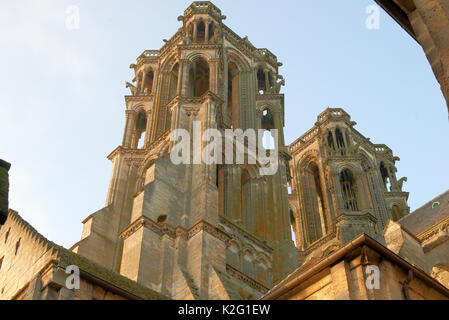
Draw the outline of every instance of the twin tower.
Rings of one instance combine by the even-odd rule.
[[[279,93],[284,81],[278,70],[281,64],[269,50],[256,48],[246,38],[241,38],[223,23],[225,17],[211,2],[193,2],[178,19],[183,25],[158,51],[146,50],[131,67],[136,73],[132,83],[126,83],[132,94],[126,97],[126,122],[122,144],[107,157],[114,163],[105,207],[84,220],[82,238],[72,250],[107,268],[174,299],[257,299],[316,252],[311,250],[319,247],[320,252],[329,251],[361,232],[378,234],[392,214],[384,182],[390,178],[394,187],[391,198],[399,209],[396,215],[407,214],[406,194],[401,191],[395,178],[394,159],[386,147],[381,150],[356,132],[344,111],[327,110],[311,132],[289,147],[285,146],[283,133],[284,119],[284,95]],[[231,129],[277,130],[276,138],[278,167],[273,175],[262,175],[260,162],[226,163],[174,164],[169,155],[175,145],[170,136],[175,129],[185,129],[193,138],[195,126],[199,123],[202,131],[214,128],[220,132]],[[292,227],[295,232],[298,249],[292,239]],[[249,146],[248,142],[243,148],[247,154]],[[288,194],[289,182],[293,193]]]

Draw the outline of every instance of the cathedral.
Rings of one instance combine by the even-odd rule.
[[[278,68],[283,65],[269,49],[257,49],[246,37],[242,38],[224,24],[225,17],[219,8],[206,0],[192,3],[178,19],[181,26],[159,50],[145,50],[130,67],[135,75],[126,85],[130,92],[125,98],[123,138],[120,145],[107,156],[113,165],[105,207],[85,218],[80,242],[67,249],[48,240],[11,209],[5,224],[0,228],[0,299],[80,299],[84,300],[159,299],[194,300],[217,299],[449,299],[449,192],[444,193],[412,214],[407,203],[409,193],[403,190],[407,178],[397,175],[396,163],[400,160],[387,145],[373,143],[355,128],[356,124],[342,108],[327,108],[319,114],[313,127],[288,146],[284,139],[285,105],[281,89],[285,82]],[[231,138],[231,158],[240,151],[244,153],[243,161],[208,161],[174,163],[172,155],[179,139],[173,132],[186,132],[189,142],[210,132],[244,132],[243,144]],[[265,175],[263,160],[250,161],[252,149],[261,154],[276,155],[277,171]],[[258,140],[254,144],[248,136],[251,131],[276,133],[271,136],[276,148],[264,148]],[[367,269],[374,266],[380,270],[380,288],[366,288]],[[76,288],[68,288],[66,280],[73,265],[79,269],[80,285]],[[217,159],[228,157],[224,147],[214,152]],[[200,150],[194,147],[187,160],[194,160]],[[199,147],[205,147],[206,141],[200,139]]]

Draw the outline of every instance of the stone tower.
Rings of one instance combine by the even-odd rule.
[[[269,50],[255,48],[246,37],[242,38],[222,23],[225,18],[218,8],[209,2],[193,2],[178,19],[183,25],[159,50],[146,50],[131,67],[136,75],[133,81],[126,84],[132,94],[126,97],[126,123],[122,143],[108,157],[114,164],[105,208],[85,218],[82,238],[72,250],[149,288],[176,299],[246,299],[259,297],[293,270],[298,264],[297,251],[291,237],[287,186],[287,170],[290,157],[283,138],[284,114],[284,97],[279,91],[284,82],[277,69],[282,65]],[[195,137],[201,137],[206,129],[215,129],[224,135],[224,130],[249,129],[279,130],[275,142],[278,147],[278,169],[273,175],[261,175],[260,163],[194,163],[174,164],[170,156],[178,137],[172,138],[175,129],[184,129],[195,146]],[[199,148],[194,147],[190,158],[196,158],[206,143],[200,140]],[[244,150],[248,154],[249,141]]]
[[[363,232],[378,239],[389,219],[396,221],[410,212],[407,205],[408,193],[401,190],[406,177],[397,180],[395,162],[399,160],[386,145],[373,144],[354,128],[355,123],[344,110],[328,108],[318,116],[315,126],[289,146],[293,158],[289,165],[292,175],[290,201],[291,215],[301,262],[323,258],[344,244],[350,241]]]

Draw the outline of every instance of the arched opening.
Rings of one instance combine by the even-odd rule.
[[[308,204],[306,211],[306,221],[308,232],[308,242],[312,243],[319,239],[323,236],[323,222],[325,216],[324,211],[324,205],[323,194],[318,166],[314,163],[310,163],[305,172],[305,194],[307,198],[306,200]]]
[[[259,68],[257,71],[257,89],[259,94],[263,94],[266,90],[266,83],[265,72],[261,69]]]
[[[343,200],[345,209],[355,212],[355,211],[359,211],[357,196],[356,182],[352,172],[348,169],[344,169],[340,174],[340,182],[342,190],[343,196]]]
[[[147,119],[146,114],[144,111],[140,111],[137,116],[135,129],[134,136],[133,148],[137,148],[139,149],[143,148],[144,144],[144,137],[143,133],[146,131]]]
[[[390,179],[388,171],[384,164],[384,162],[381,162],[379,170],[380,170],[381,175],[385,190],[390,190]]]
[[[148,72],[147,72],[144,79],[144,85],[143,92],[145,95],[149,95],[152,94],[153,89],[154,73],[152,70]]]
[[[169,77],[169,101],[175,97],[177,95],[178,91],[178,85],[179,69],[179,65],[180,64],[176,63],[170,72]]]
[[[189,74],[189,96],[200,97],[209,90],[209,78],[210,74],[209,69],[209,65],[204,59],[200,58],[194,63],[190,69]]]
[[[296,247],[297,246],[296,235],[297,237],[296,223],[296,219],[293,211],[290,207],[289,210],[290,219],[291,229],[291,236],[294,243]]]
[[[269,71],[268,84],[269,82],[269,87],[272,88],[273,88],[275,83],[273,74],[270,72]]]
[[[267,130],[275,129],[274,118],[274,117],[269,109],[265,109],[262,113],[261,126],[262,129]]]
[[[205,25],[204,21],[200,21],[198,25],[197,26],[197,41],[198,43],[202,43],[205,42]]]
[[[401,217],[401,212],[398,206],[397,205],[393,205],[392,208],[392,216],[394,221],[398,221]]]
[[[276,147],[274,138],[269,130],[275,129],[274,118],[272,114],[269,109],[265,109],[262,113],[261,126],[262,129],[267,130],[264,132],[262,144],[264,148],[268,150],[272,150]]]
[[[215,27],[214,23],[210,23],[209,25],[208,36],[207,38],[209,42],[212,38],[213,39],[215,32]]]
[[[330,131],[328,131],[327,138],[327,143],[330,149],[335,150],[334,142],[332,132]]]
[[[340,129],[338,128],[336,128],[335,132],[336,142],[337,144],[337,148],[340,154],[343,155],[345,154],[345,145],[343,135]]]
[[[232,126],[234,129],[239,127],[238,121],[239,111],[239,70],[237,66],[231,61],[228,65],[228,83],[227,106],[227,111],[228,115],[231,120]]]

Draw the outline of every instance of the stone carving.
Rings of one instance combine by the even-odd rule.
[[[398,180],[398,188],[400,192],[402,192],[403,184],[403,183],[407,181],[407,177],[404,177]]]
[[[217,27],[217,28],[214,29],[214,33],[211,39],[210,40],[211,43],[217,44],[221,42],[222,37],[222,33],[221,29]]]
[[[132,84],[128,82],[126,82],[126,88],[129,88],[131,92],[131,95],[134,96],[137,94],[137,88]]]
[[[277,75],[276,78],[277,82],[267,91],[267,93],[272,94],[279,94],[280,92],[281,86],[285,86],[285,80],[282,75]]]
[[[349,147],[350,153],[352,154],[356,154],[360,146],[360,142],[358,142],[354,144]]]
[[[182,31],[181,36],[183,43],[183,44],[188,45],[188,44],[192,44],[192,41],[188,34],[186,32]]]

